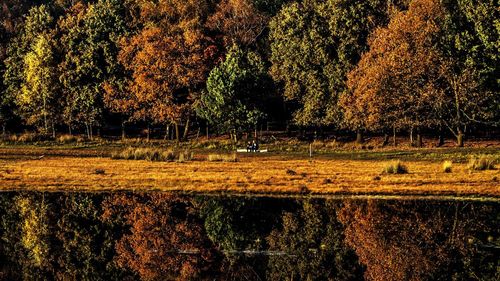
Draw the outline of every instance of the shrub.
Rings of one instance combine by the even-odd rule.
[[[179,158],[179,162],[190,161],[193,157],[193,153],[187,150],[182,152],[177,153],[172,150],[168,149],[144,148],[136,148],[130,147],[122,151],[112,154],[112,159],[138,160],[159,161],[165,162],[174,161]]]
[[[233,154],[210,154],[207,156],[207,160],[211,162],[237,162],[238,160],[237,156],[234,152]]]
[[[483,171],[484,170],[494,170],[495,168],[495,164],[496,160],[495,158],[484,155],[483,156],[473,157],[469,160],[468,167],[471,170]]]
[[[451,173],[452,171],[452,162],[450,161],[444,161],[443,166],[443,172],[446,173]]]
[[[105,174],[105,170],[103,169],[95,169],[94,172],[94,174],[99,175],[103,175]]]
[[[397,161],[393,161],[389,163],[384,167],[384,171],[383,172],[387,174],[404,174],[408,173],[408,170],[406,166],[402,164],[398,159]]]
[[[83,138],[79,136],[69,135],[60,135],[56,140],[57,142],[62,143],[69,143],[82,142],[83,140]]]

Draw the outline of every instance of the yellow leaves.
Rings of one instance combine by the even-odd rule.
[[[48,253],[48,246],[44,240],[45,235],[47,235],[48,231],[46,226],[43,221],[43,217],[46,216],[46,207],[43,201],[40,203],[34,202],[27,197],[19,197],[16,202],[16,204],[20,212],[22,219],[22,236],[21,240],[24,248],[31,252],[32,261],[34,265],[38,267],[42,266]]]

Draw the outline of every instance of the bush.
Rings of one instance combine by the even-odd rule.
[[[211,162],[237,162],[238,160],[236,153],[232,153],[234,154],[210,154],[207,156],[207,160]]]
[[[156,161],[167,162],[174,161],[177,159],[181,162],[190,161],[193,157],[193,153],[187,150],[182,152],[177,153],[172,150],[168,149],[144,148],[136,148],[130,147],[122,151],[112,154],[112,159],[138,160]]]
[[[402,164],[398,159],[397,161],[393,161],[389,163],[384,167],[384,171],[383,172],[387,174],[404,174],[408,173],[408,170],[406,166]]]
[[[62,143],[70,143],[81,142],[84,140],[83,138],[79,136],[69,135],[60,135],[56,140],[57,142]]]
[[[451,173],[452,171],[452,162],[450,161],[445,161],[443,164],[443,172],[446,173]]]
[[[484,155],[483,156],[473,157],[469,160],[468,167],[471,170],[483,171],[484,170],[494,170],[495,168],[496,158]]]

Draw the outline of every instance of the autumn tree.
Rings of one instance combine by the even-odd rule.
[[[460,124],[465,121],[465,116],[477,116],[485,114],[485,98],[492,95],[487,92],[478,92],[477,77],[473,71],[462,68],[456,60],[448,57],[443,52],[439,43],[443,33],[443,23],[445,16],[445,11],[439,1],[431,0],[416,0],[411,3],[408,11],[398,12],[392,19],[388,26],[375,30],[369,43],[370,51],[364,54],[356,68],[349,73],[348,80],[349,91],[343,96],[342,103],[346,120],[354,128],[365,128],[373,130],[382,128],[407,129],[412,132],[416,129],[434,127],[440,124]],[[417,137],[417,145],[422,146],[421,138]],[[460,131],[455,131],[460,144]],[[475,100],[466,105],[465,100]]]
[[[193,102],[202,87],[209,69],[213,46],[204,32],[204,26],[209,6],[209,2],[189,1],[179,1],[169,0],[156,3],[144,2],[140,8],[144,21],[142,29],[136,34],[122,40],[119,61],[131,75],[127,83],[126,92],[120,91],[108,86],[108,103],[122,110],[132,113],[131,119],[162,124],[175,124],[176,132],[176,139],[180,139],[178,125],[183,119],[186,123],[184,136],[187,135]]]
[[[223,38],[224,45],[229,48],[234,44],[241,46],[248,46],[253,44],[263,35],[268,23],[268,17],[255,8],[252,0],[221,0],[217,6],[215,13],[208,18],[207,25],[208,27],[220,33]]]
[[[2,0],[0,3],[0,122],[2,125],[2,134],[5,134],[7,122],[12,120],[14,117],[14,97],[7,90],[8,83],[3,81],[6,68],[4,61],[7,57],[8,46],[10,42],[20,32],[17,30],[22,29],[23,14],[24,15],[32,4],[30,1],[22,1]]]
[[[130,231],[119,240],[116,245],[118,263],[121,267],[128,268],[138,273],[142,280],[161,280],[165,279],[186,280],[202,280],[207,272],[217,272],[217,255],[212,249],[211,243],[204,231],[203,225],[199,220],[195,210],[189,201],[175,196],[164,194],[152,194],[141,196],[133,196],[119,195],[111,197],[106,203],[105,217],[112,218],[117,215],[123,216],[126,224],[130,226]]]
[[[4,74],[4,80],[7,86],[6,95],[12,97],[18,107],[18,112],[26,121],[30,125],[34,125],[46,134],[52,127],[52,133],[55,134],[55,124],[58,120],[57,81],[56,70],[55,45],[53,30],[54,19],[51,15],[47,6],[43,5],[31,9],[24,23],[24,27],[21,33],[12,40],[9,46],[7,59],[5,60],[6,66],[6,71]]]
[[[318,1],[310,0],[303,3],[293,3],[286,5],[270,23],[271,59],[272,64],[271,71],[274,79],[283,85],[285,99],[296,104],[297,108],[294,114],[294,120],[297,124],[305,126],[342,125],[342,115],[338,103],[338,99],[346,88],[346,76],[348,72],[358,61],[361,54],[366,48],[366,42],[369,32],[378,25],[385,23],[388,17],[387,1],[360,1],[356,2],[341,0]]]
[[[207,81],[207,88],[206,92],[202,93],[197,109],[200,116],[206,119],[218,128],[231,134],[233,140],[237,141],[237,132],[255,128],[265,115],[263,111],[263,104],[272,91],[272,82],[260,57],[256,54],[252,52],[246,52],[235,45],[229,51],[225,60],[211,71]]]

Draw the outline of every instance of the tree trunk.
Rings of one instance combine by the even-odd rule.
[[[126,138],[125,123],[123,120],[121,123],[121,136],[122,140],[125,140]]]
[[[397,146],[396,133],[396,128],[397,127],[393,126],[393,146],[395,147]]]
[[[418,131],[417,136],[417,141],[416,146],[420,148],[423,147],[423,141],[422,136]]]
[[[168,123],[165,128],[166,129],[164,137],[164,140],[169,140],[170,138],[170,124]]]
[[[68,131],[69,135],[72,135],[72,128],[71,124],[68,124]]]
[[[440,147],[444,145],[445,143],[444,134],[442,126],[440,124],[439,132],[439,136],[438,145],[436,146]]]
[[[190,126],[190,117],[188,117],[186,121],[186,124],[184,128],[184,131],[182,139],[184,141],[186,141],[188,137]]]
[[[87,138],[90,139],[90,136],[89,127],[88,123],[85,123],[85,127]]]
[[[4,122],[2,125],[2,136],[5,137],[6,135],[6,125]]]
[[[410,130],[410,146],[414,146],[413,130],[413,127],[411,127]]]
[[[147,137],[147,142],[151,141],[150,140],[150,125],[148,121],[147,126],[147,131],[146,129]]]
[[[176,142],[179,142],[180,141],[179,128],[177,121],[176,123],[174,123],[175,130],[175,134]]]
[[[56,137],[56,133],[54,121],[53,120],[51,126],[52,124],[52,136],[54,140]]]
[[[465,136],[461,129],[458,130],[457,139],[457,146],[460,147],[464,147],[464,138]]]
[[[384,134],[384,140],[382,146],[384,147],[388,145],[389,143],[389,136],[388,134]]]
[[[358,129],[356,133],[356,143],[358,144],[362,144],[364,142],[363,135],[362,131]]]
[[[91,140],[93,140],[93,128],[91,122],[89,125],[90,139]]]
[[[208,141],[209,138],[209,127],[207,122],[206,127],[206,135]]]

